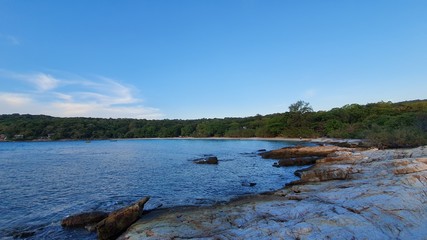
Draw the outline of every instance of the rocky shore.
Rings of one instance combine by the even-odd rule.
[[[223,204],[206,207],[187,207],[155,210],[147,213],[127,230],[119,239],[276,239],[427,239],[427,146],[413,149],[397,150],[357,150],[349,148],[334,147],[334,150],[321,155],[313,166],[299,173],[300,179],[275,192],[242,198]],[[271,152],[265,154],[274,154],[278,153]],[[280,161],[281,157],[274,157]]]

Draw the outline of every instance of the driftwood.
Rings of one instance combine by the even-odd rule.
[[[149,197],[145,197],[136,203],[128,207],[123,208],[113,212],[106,217],[106,218],[99,222],[96,226],[98,237],[98,239],[103,240],[109,240],[115,239],[123,233],[126,229],[140,218],[143,211],[144,204],[149,200]]]

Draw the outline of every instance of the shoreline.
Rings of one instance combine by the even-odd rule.
[[[359,150],[342,148],[320,160],[308,170],[304,171],[300,179],[276,191],[238,197],[227,202],[204,207],[181,207],[151,210],[124,233],[119,239],[167,239],[175,237],[180,238],[232,238],[245,239],[249,238],[322,239],[328,238],[361,239],[381,239],[400,238],[421,239],[427,235],[427,207],[426,203],[427,195],[427,146],[410,149],[377,150],[379,149]]]
[[[359,143],[365,141],[362,139],[351,139],[329,138],[294,138],[276,137],[268,138],[254,137],[246,138],[220,137],[172,137],[168,138],[119,138],[97,139],[60,139],[56,140],[46,139],[22,140],[15,140],[9,141],[11,140],[0,141],[0,142],[54,142],[77,141],[105,141],[138,140],[243,140],[266,141],[277,141],[300,142],[307,142],[332,144],[335,143]]]

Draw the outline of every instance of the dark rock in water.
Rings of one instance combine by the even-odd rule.
[[[88,225],[95,224],[99,222],[108,216],[108,213],[99,211],[93,211],[95,212],[80,213],[82,214],[73,215],[66,218],[61,221],[61,226],[64,227],[84,227]]]
[[[143,210],[144,205],[149,199],[149,197],[145,197],[134,204],[128,207],[123,208],[116,211],[108,215],[108,217],[99,222],[96,227],[98,236],[98,239],[103,240],[109,240],[115,239],[119,236],[125,231],[126,231],[129,226],[135,222],[141,217]]]
[[[256,183],[252,182],[242,182],[242,184],[240,185],[247,187],[252,187],[256,185]]]
[[[199,164],[218,164],[218,158],[215,156],[210,156],[208,157],[194,160],[194,163]]]
[[[296,170],[294,173],[295,176],[301,178],[302,172],[302,170]]]
[[[27,238],[31,237],[35,235],[35,232],[33,231],[24,231],[26,232],[13,233],[13,238]]]
[[[260,149],[256,152],[266,152],[266,149]]]

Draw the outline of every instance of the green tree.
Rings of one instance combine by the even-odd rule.
[[[305,114],[303,113],[313,112],[313,110],[309,103],[301,100],[300,100],[295,103],[291,104],[289,107],[289,112],[294,113],[298,113]]]

